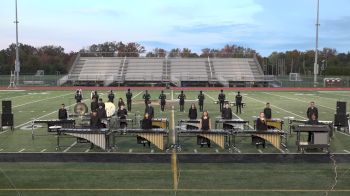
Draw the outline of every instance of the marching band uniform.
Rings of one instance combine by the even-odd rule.
[[[130,111],[131,111],[132,99],[132,92],[131,94],[130,90],[129,88],[126,94],[127,104],[127,110]]]
[[[221,92],[218,96],[219,103],[220,107],[220,111],[221,113],[224,105],[225,99],[225,93],[224,95],[223,90],[221,90]]]
[[[67,119],[68,118],[67,109],[66,111],[65,106],[63,103],[62,106],[59,110],[58,113],[58,119],[63,120],[63,119]]]
[[[180,92],[182,93],[178,96],[180,108],[180,112],[183,112],[184,111],[184,107],[186,96],[183,92],[183,91]]]
[[[119,108],[117,112],[117,116],[119,117],[120,121],[120,128],[124,128],[127,127],[126,116],[127,118],[127,110],[123,107],[124,108]]]
[[[191,106],[190,110],[189,108],[189,112],[188,116],[190,120],[194,120],[197,119],[197,110],[195,106],[193,107]]]
[[[78,90],[77,89],[75,96],[76,103],[80,103],[82,99],[82,95],[80,91]]]
[[[241,115],[242,100],[242,95],[241,97],[240,93],[239,91],[235,98],[236,106],[236,114],[238,114],[238,111]]]
[[[200,112],[203,112],[204,100],[205,99],[204,94],[203,95],[201,90],[200,93],[198,96],[198,100],[199,108]]]
[[[144,95],[143,96],[144,101],[146,106],[148,105],[148,101],[149,102],[151,97],[149,93],[148,94],[148,90],[146,90]]]
[[[114,100],[115,97],[113,92],[112,89],[108,95],[108,99],[110,103],[111,101],[113,104]]]
[[[159,97],[160,101],[161,111],[164,111],[166,102],[166,96],[163,92],[162,90],[161,93]]]

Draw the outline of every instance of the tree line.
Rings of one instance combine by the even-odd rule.
[[[203,48],[200,53],[193,52],[190,48],[175,48],[168,50],[161,48],[156,48],[151,51],[146,51],[145,47],[138,43],[134,42],[127,43],[119,42],[105,42],[98,44],[93,44],[79,51],[82,56],[121,57],[138,57],[143,56],[157,58],[173,57],[186,58],[233,58],[256,57],[267,75],[287,75],[290,73],[300,73],[305,75],[309,75],[313,74],[314,61],[315,51],[311,50],[302,51],[296,50],[281,52],[272,52],[268,57],[263,57],[253,49],[235,45],[228,44],[221,48]],[[69,72],[70,67],[73,63],[78,53],[74,52],[66,53],[63,47],[50,45],[37,48],[26,44],[20,44],[19,50],[22,74],[32,74],[39,70],[44,70],[46,74],[57,74],[55,73],[65,74]],[[346,53],[338,53],[336,49],[328,48],[323,48],[319,53],[319,65],[321,74],[334,75],[350,75],[350,52]],[[0,75],[8,75],[14,68],[16,44],[12,44],[7,48],[0,51]]]

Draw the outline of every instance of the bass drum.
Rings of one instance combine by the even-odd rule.
[[[108,118],[114,115],[116,111],[116,109],[115,105],[111,102],[107,102],[105,103],[105,107],[106,113]]]
[[[78,103],[74,106],[74,113],[78,115],[83,115],[87,113],[88,113],[88,108],[86,104],[84,103],[80,103],[82,102]]]

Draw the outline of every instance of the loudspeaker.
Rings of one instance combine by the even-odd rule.
[[[5,114],[11,114],[12,112],[12,104],[10,100],[3,100],[2,103],[2,113]]]
[[[335,114],[334,124],[335,126],[346,127],[348,126],[348,115],[339,114]]]
[[[345,115],[346,113],[346,102],[337,101],[336,110],[336,114],[341,115]]]
[[[2,114],[1,117],[1,126],[12,126],[14,125],[13,121],[14,123],[13,119],[14,121],[13,116],[13,114]]]

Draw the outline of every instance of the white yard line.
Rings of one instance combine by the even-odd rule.
[[[175,91],[171,90],[171,100],[174,100],[174,92]]]
[[[29,102],[28,102],[24,104],[13,106],[13,108],[19,107],[27,105],[34,103],[41,102],[39,101],[44,101],[52,99],[56,99],[57,98],[67,96],[72,94],[70,93],[62,95],[59,96],[53,97],[48,98],[35,101]]]
[[[22,149],[17,152],[21,152],[25,151],[25,148]]]
[[[350,151],[344,149],[343,151],[347,153],[350,153]]]
[[[299,115],[292,112],[279,107],[275,105],[271,104],[271,106],[273,106],[278,109],[294,115],[299,117],[303,119],[303,120],[307,119],[304,117]],[[264,104],[265,106],[266,102],[258,100],[259,99],[252,98],[248,96],[244,96],[248,98]]]
[[[261,149],[257,149],[259,153],[263,154],[263,151]]]
[[[142,92],[145,92],[143,91],[141,91],[134,96],[131,98],[133,99],[140,95]]]
[[[44,149],[39,152],[44,152],[48,149]]]
[[[309,103],[308,101],[304,101],[299,99],[292,98],[280,95],[273,94],[271,93],[264,92],[262,93],[266,94],[279,97],[288,99],[301,102],[308,103]],[[317,104],[318,106],[322,107],[332,110],[336,111],[334,110],[336,109],[332,108],[318,104]]]
[[[5,133],[9,131],[7,130],[0,132],[0,135]]]
[[[90,151],[90,147],[84,151],[86,152],[86,153]]]
[[[0,152],[4,150],[5,149],[0,149]]]
[[[67,148],[62,152],[67,152],[68,151],[74,146],[78,143],[75,141],[75,142],[71,144],[68,148]]]

